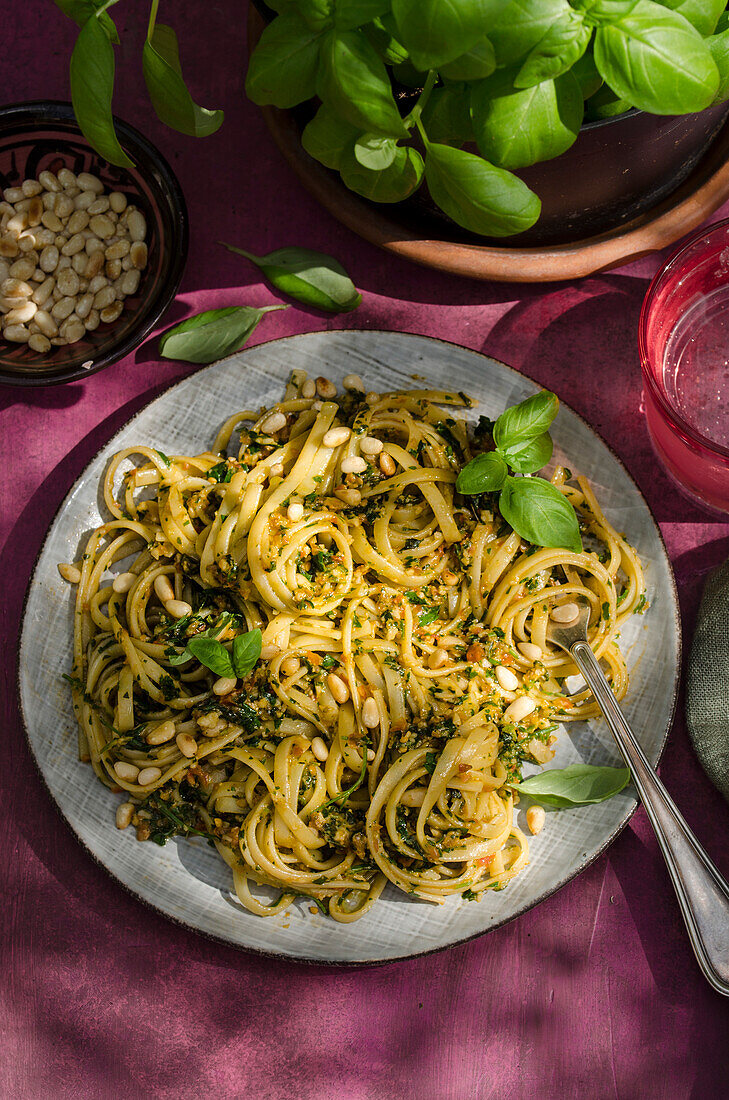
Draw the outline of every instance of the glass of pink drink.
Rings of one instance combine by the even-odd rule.
[[[639,322],[639,344],[648,428],[655,452],[676,484],[697,503],[719,513],[729,512],[729,219],[694,234],[667,262],[653,279],[644,301]]]

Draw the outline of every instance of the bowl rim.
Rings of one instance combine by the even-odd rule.
[[[126,337],[87,369],[81,365],[70,367],[53,375],[26,375],[9,372],[0,367],[0,385],[35,388],[58,385],[87,378],[125,357],[142,343],[154,328],[175,298],[183,275],[189,248],[189,217],[185,197],[178,179],[167,159],[151,141],[134,126],[114,114],[113,120],[121,145],[133,152],[137,150],[152,161],[165,187],[165,200],[174,212],[173,220],[178,230],[171,253],[170,270],[161,289],[157,304],[140,326],[131,328]],[[79,137],[92,148],[78,126],[72,104],[64,100],[31,100],[0,107],[0,130],[8,120],[36,119],[43,114],[50,115],[48,126],[53,126],[53,119],[71,124],[78,132]]]
[[[669,400],[663,388],[659,384],[653,371],[649,366],[651,358],[648,352],[647,327],[649,315],[653,307],[655,298],[663,282],[678,270],[686,255],[698,241],[710,239],[716,232],[729,230],[729,217],[707,226],[703,226],[686,238],[671,254],[652,279],[642,303],[638,326],[638,342],[641,370],[644,383],[663,414],[675,428],[697,447],[725,459],[729,459],[729,447],[715,442],[692,426]]]

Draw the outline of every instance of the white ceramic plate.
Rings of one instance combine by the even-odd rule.
[[[66,685],[61,678],[71,664],[72,595],[56,570],[57,562],[75,560],[88,531],[99,524],[98,486],[109,457],[132,443],[148,444],[168,453],[199,453],[210,445],[218,427],[234,410],[275,403],[294,367],[339,381],[348,373],[358,373],[372,391],[411,388],[423,380],[436,387],[466,391],[480,401],[474,413],[492,416],[536,391],[534,384],[500,363],[457,346],[421,336],[375,331],[315,332],[278,340],[231,356],[178,383],[136,415],[92,461],[65,500],[47,536],[29,588],[21,641],[20,688],[22,709],[32,751],[51,794],[79,839],[119,882],[154,908],[194,929],[247,949],[321,962],[369,963],[414,956],[461,942],[505,923],[560,888],[600,853],[626,823],[636,804],[632,788],[600,805],[549,813],[543,833],[530,840],[531,864],[502,892],[486,892],[479,904],[453,899],[441,907],[408,898],[389,887],[370,913],[353,925],[342,925],[309,910],[311,904],[299,899],[285,915],[264,919],[248,914],[231,898],[229,870],[203,840],[173,841],[162,848],[137,842],[132,829],[120,834],[113,823],[118,798],[96,781],[89,766],[77,761],[75,726]],[[610,520],[636,547],[645,566],[650,608],[644,616],[634,616],[621,638],[632,673],[625,709],[651,762],[657,762],[673,716],[679,663],[680,631],[673,575],[658,529],[637,487],[604,442],[571,410],[563,405],[553,429],[558,458],[590,478]],[[572,725],[560,739],[555,766],[581,761],[606,764],[621,763],[604,721]]]

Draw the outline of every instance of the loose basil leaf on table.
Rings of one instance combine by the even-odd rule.
[[[70,79],[72,103],[78,124],[87,139],[97,153],[110,163],[117,166],[130,168],[135,166],[119,144],[115,131],[111,107],[114,82],[115,61],[113,47],[108,34],[97,16],[93,15],[83,24],[76,41],[70,63]]]
[[[681,114],[701,111],[712,103],[719,87],[719,74],[709,49],[699,33],[680,15],[651,0],[640,0],[631,11],[612,22],[598,26],[595,35],[594,57],[598,71],[616,94],[640,109],[659,115]]]
[[[501,450],[517,442],[533,439],[548,431],[558,412],[559,402],[557,396],[549,391],[543,390],[512,407],[507,408],[496,420],[493,430],[494,444]]]
[[[187,648],[198,661],[220,677],[234,677],[235,673],[231,658],[225,647],[218,641],[212,638],[198,636],[190,639],[187,644]]]
[[[307,153],[327,167],[338,170],[345,152],[349,152],[354,142],[360,136],[361,131],[342,118],[326,104],[322,104],[315,115],[305,127],[302,134],[302,144]]]
[[[316,91],[323,102],[334,108],[347,121],[365,131],[373,131],[394,137],[406,137],[408,132],[399,113],[385,65],[368,39],[357,31],[337,32],[326,34],[321,48],[320,61],[316,82]]]
[[[80,28],[92,16],[96,14],[101,4],[101,0],[62,0],[54,0],[55,5],[66,15],[75,21]],[[119,44],[119,38],[116,26],[106,10],[96,15],[102,27],[114,44]]]
[[[440,67],[470,51],[484,37],[484,32],[495,12],[505,7],[504,0],[449,0],[448,4],[440,0],[393,0],[392,9],[400,34],[401,39],[416,67],[424,71]]]
[[[491,78],[474,84],[471,93],[471,106],[474,130],[479,150],[487,160],[507,169],[519,169],[557,156],[564,152],[575,142],[582,123],[584,104],[579,83],[571,72],[565,72],[554,80],[545,80],[533,86],[517,89],[507,72],[500,71]]]
[[[467,495],[473,495],[491,491],[498,491],[503,487],[508,473],[508,467],[503,457],[495,451],[480,454],[466,465],[459,473],[456,483],[457,491]]]
[[[218,130],[224,118],[222,110],[211,110],[198,106],[192,98],[183,79],[179,57],[179,48],[176,33],[170,26],[155,23],[143,46],[143,74],[155,112],[162,122],[181,133],[197,137],[207,136]]]
[[[205,311],[187,319],[162,335],[159,346],[160,354],[166,358],[201,364],[211,363],[236,351],[247,341],[265,314],[272,311],[289,308],[285,306],[271,306],[259,308],[241,306]]]
[[[290,108],[311,98],[316,93],[316,78],[322,34],[309,28],[299,14],[286,14],[277,16],[264,30],[249,63],[246,79],[246,93],[252,101],[260,105],[272,104],[282,109]]]
[[[612,797],[624,789],[630,780],[629,768],[601,767],[582,764],[575,764],[563,769],[548,769],[519,783],[510,784],[512,789],[529,796],[533,801],[560,808],[565,808],[599,803]]]
[[[379,171],[374,171],[363,166],[357,159],[353,152],[344,154],[340,164],[340,172],[343,180],[350,189],[375,202],[388,203],[400,201],[414,193],[421,184],[424,172],[423,160],[418,151],[408,146],[397,148],[393,162],[386,168]]]
[[[431,196],[438,206],[458,224],[476,233],[488,236],[505,236],[525,230],[535,223],[541,211],[541,201],[516,175],[490,164],[474,154],[439,143],[429,142],[426,148],[425,175]]]
[[[256,265],[266,278],[276,289],[302,303],[327,312],[336,313],[353,311],[361,302],[361,296],[341,264],[331,256],[311,250],[295,247],[286,247],[262,256],[257,256],[238,247],[220,242],[230,251],[243,256]]]
[[[232,662],[235,675],[240,678],[244,678],[255,666],[260,657],[262,646],[262,634],[260,629],[254,629],[244,634],[236,636],[233,641],[232,650]]]
[[[499,509],[502,516],[515,532],[530,543],[547,547],[566,548],[578,554],[583,549],[577,516],[572,505],[560,491],[548,481],[538,477],[509,477],[505,481],[499,500]]]

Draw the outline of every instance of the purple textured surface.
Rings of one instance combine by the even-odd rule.
[[[106,877],[61,822],[30,760],[15,703],[15,661],[23,595],[43,535],[61,499],[101,444],[144,403],[193,368],[159,360],[152,339],[132,356],[85,382],[38,391],[0,389],[4,478],[0,481],[3,677],[2,728],[6,746],[0,812],[0,1095],[14,1098],[255,1096],[259,1100],[412,1100],[520,1097],[679,1100],[724,1092],[729,1005],[699,975],[651,828],[641,809],[606,855],[556,895],[504,929],[440,955],[363,972],[274,962],[209,942],[147,910]],[[175,1],[162,14],[180,31],[183,64],[200,101],[227,110],[223,130],[202,142],[170,133],[152,117],[143,91],[139,60],[146,12],[122,3],[113,13],[122,31],[115,110],[157,142],[179,175],[191,215],[191,251],[182,289],[166,323],[206,307],[275,301],[251,267],[214,244],[222,238],[260,252],[292,242],[332,252],[345,263],[365,298],[357,313],[330,320],[298,307],[267,316],[254,337],[258,341],[329,326],[398,329],[443,337],[500,358],[561,395],[611,443],[641,487],[658,517],[675,568],[681,597],[685,641],[690,641],[697,602],[706,573],[729,554],[729,524],[711,518],[684,500],[655,465],[642,417],[636,329],[640,304],[658,257],[583,282],[540,287],[474,283],[405,265],[359,240],[314,204],[282,161],[256,109],[244,100],[242,5],[220,0],[201,6]],[[74,29],[47,0],[28,0],[4,11],[3,99],[68,98],[67,65]],[[688,821],[724,874],[729,874],[729,817],[726,805],[701,772],[687,740],[681,700],[660,773]]]

